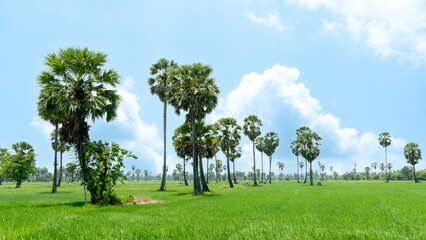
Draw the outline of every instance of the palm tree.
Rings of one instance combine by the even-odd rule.
[[[238,145],[241,138],[240,131],[241,133],[241,128],[237,122],[234,118],[222,118],[217,121],[218,125],[219,139],[219,144],[223,153],[224,153],[227,159],[227,175],[230,188],[233,188],[233,184],[231,179],[230,170],[230,162],[231,152],[236,150],[235,149]]]
[[[131,168],[133,171],[133,181],[135,181],[135,172],[136,166],[134,165],[132,165]]]
[[[365,166],[365,169],[367,181],[369,180],[369,173],[371,169],[369,169],[371,168],[367,166],[366,168]]]
[[[135,172],[137,176],[137,181],[139,181],[139,177],[141,173],[141,170],[140,169],[136,169]]]
[[[117,86],[120,82],[118,73],[115,70],[103,68],[107,60],[107,54],[91,51],[86,48],[69,48],[59,50],[58,53],[52,53],[48,54],[44,63],[48,69],[47,71],[42,71],[39,76],[38,81],[42,91],[56,91],[59,100],[55,101],[55,106],[61,114],[61,118],[62,127],[59,133],[65,142],[73,146],[77,150],[84,185],[91,178],[87,173],[87,164],[83,148],[85,144],[90,143],[88,119],[94,122],[98,119],[105,117],[106,121],[109,122],[115,119],[121,98],[113,88]],[[91,186],[87,186],[92,198],[91,198],[93,204],[101,200],[96,197],[96,190]]]
[[[416,177],[415,166],[422,158],[421,153],[421,149],[419,149],[419,144],[411,142],[412,143],[407,143],[404,149],[404,155],[407,160],[407,162],[413,166],[413,173],[415,181],[415,183],[418,183],[419,182]]]
[[[280,162],[276,163],[278,164],[278,168],[280,169],[282,173],[281,172],[282,175],[282,179],[284,175],[283,174],[283,170],[285,166],[284,163]],[[282,180],[284,180],[283,178]]]
[[[212,158],[214,155],[217,142],[216,138],[212,134],[213,125],[207,125],[203,122],[197,122],[196,125],[196,157],[200,164],[200,171],[202,187],[203,191],[209,191],[204,175],[204,171],[202,161],[202,157]],[[192,131],[191,124],[185,123],[178,127],[175,131],[173,138],[173,144],[175,148],[176,152],[178,156],[185,159],[189,157],[191,153],[192,149],[192,140],[191,135]]]
[[[175,109],[176,113],[179,115],[182,110],[187,112],[186,119],[192,124],[193,152],[193,162],[194,190],[194,194],[199,195],[203,194],[200,183],[198,172],[198,164],[196,160],[196,144],[195,140],[196,128],[195,124],[196,120],[201,120],[216,107],[218,100],[219,89],[215,83],[215,79],[210,77],[213,70],[210,66],[199,63],[195,63],[191,65],[183,65],[179,67],[171,80],[172,87],[167,91],[169,102]]]
[[[301,142],[303,147],[301,153],[304,158],[310,163],[310,185],[313,186],[313,181],[312,162],[319,156],[320,152],[319,146],[320,146],[319,140],[321,140],[321,138],[317,133],[313,132],[307,127],[306,126],[301,134],[300,133],[299,139]]]
[[[299,166],[302,172],[304,165],[305,167],[305,164],[302,160],[300,163],[299,161]],[[303,175],[303,172],[302,173]]]
[[[333,170],[333,167],[331,166],[329,167],[330,171],[330,180],[332,180],[332,176],[333,172],[332,174]]]
[[[381,163],[379,166],[380,170],[381,169],[383,175],[383,172],[385,169],[386,168],[384,163]]]
[[[262,172],[261,177],[261,181],[263,184],[263,177],[264,173],[263,168],[263,160],[264,144],[264,138],[262,137],[257,137],[255,143],[256,141],[256,149],[261,152],[261,172]]]
[[[261,135],[260,127],[262,126],[262,123],[258,116],[254,115],[250,115],[244,119],[244,124],[243,128],[244,130],[244,134],[252,141],[253,147],[253,165],[254,169],[256,169],[255,152],[255,142],[254,142],[257,137]],[[257,185],[256,176],[254,176],[254,183],[255,187]]]
[[[163,104],[163,133],[164,141],[163,164],[163,168],[162,179],[159,191],[165,191],[166,177],[166,128],[167,106],[167,98],[168,100],[167,92],[170,87],[171,81],[170,82],[171,77],[178,65],[173,61],[169,61],[162,57],[158,62],[152,65],[150,69],[150,73],[152,77],[148,78],[148,83],[151,87],[150,88],[152,95],[157,95]]]
[[[299,183],[299,167],[298,169],[299,165],[298,157],[300,154],[301,148],[302,146],[300,142],[296,140],[292,141],[291,145],[291,149],[294,155],[296,155],[297,161],[297,183]]]
[[[54,171],[53,178],[52,193],[57,193],[57,168],[58,134],[58,130],[60,121],[63,114],[60,107],[59,108],[60,102],[59,87],[54,81],[54,75],[55,73],[51,71],[47,72],[43,71],[38,77],[38,80],[40,84],[41,88],[37,104],[38,114],[43,120],[48,121],[55,126],[54,134],[54,141],[53,145],[54,153]],[[50,80],[51,82],[47,84],[42,84],[41,81],[45,82],[44,79]]]
[[[391,172],[392,167],[393,167],[392,163],[387,163],[386,167],[387,169],[388,171],[389,169],[388,182],[390,180]]]
[[[63,153],[69,151],[71,149],[70,145],[63,141],[64,140],[58,139],[60,140],[58,145],[57,149],[60,153],[60,163],[59,178],[58,182],[57,187],[60,187],[62,179],[62,170],[63,166],[62,162],[63,158]]]
[[[376,162],[373,162],[371,165],[372,169],[373,167],[375,171],[375,179],[377,175],[377,169],[376,171],[377,166],[378,166]]]
[[[303,126],[296,130],[297,141],[302,145],[302,149],[304,146],[304,142],[301,141],[303,140],[302,137],[303,133],[308,131],[309,133],[310,131],[309,127]],[[305,168],[305,172],[304,185],[307,181],[307,169],[308,163],[307,165],[307,161],[305,158],[305,162],[304,164]],[[303,158],[303,155],[302,156]]]
[[[241,157],[241,151],[242,153],[241,147],[235,148],[237,147],[233,146],[229,148],[231,149],[230,156],[230,160],[233,164],[233,176],[234,184],[237,184],[235,172],[235,161],[236,159]]]
[[[272,175],[271,174],[272,156],[279,145],[279,141],[278,134],[274,132],[268,132],[264,137],[265,148],[264,151],[267,156],[269,156],[269,175],[267,180],[266,180],[267,182],[269,178],[269,183],[271,183],[271,179]]]
[[[385,152],[385,166],[387,165],[387,148],[390,144],[391,146],[391,137],[392,137],[388,132],[384,132],[380,134],[379,133],[378,141],[379,139],[379,143],[383,148],[384,146]],[[389,180],[387,176],[387,169],[385,168],[385,172],[386,182],[389,182]]]

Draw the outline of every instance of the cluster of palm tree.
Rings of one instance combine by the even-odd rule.
[[[309,162],[310,168],[309,174],[310,176],[310,185],[313,185],[313,181],[312,162],[318,157],[320,153],[320,149],[319,149],[321,137],[317,133],[312,131],[309,127],[303,126],[296,130],[296,134],[297,138],[291,143],[291,148],[292,152],[296,155],[297,159],[297,164],[302,170],[305,165],[305,179],[304,184],[307,180],[307,162]],[[298,163],[298,156],[301,155],[305,159],[305,163],[302,162]],[[319,163],[322,172],[325,167]],[[299,183],[299,176],[298,181]]]
[[[210,132],[209,127],[204,125],[203,120],[207,114],[212,112],[217,105],[219,90],[214,78],[210,77],[213,70],[209,65],[204,65],[200,63],[196,63],[188,65],[179,65],[172,61],[163,58],[151,66],[151,76],[148,80],[148,83],[151,87],[151,93],[157,95],[164,105],[163,110],[164,158],[162,179],[159,191],[165,191],[167,171],[166,158],[166,124],[167,104],[171,104],[178,116],[182,112],[186,112],[186,122],[174,136],[174,145],[179,146],[177,150],[178,155],[186,159],[189,157],[189,147],[183,141],[188,137],[187,130],[191,131],[191,138],[194,181],[194,194],[203,194],[198,173],[199,166],[202,170],[202,162],[200,158],[210,156],[206,148],[203,144],[210,139],[204,138],[203,133]],[[208,187],[205,181],[203,171],[200,171],[204,189],[208,191]],[[177,134],[184,138],[180,144],[176,142]],[[197,127],[199,127],[201,131],[197,131]],[[186,164],[184,160],[184,170]]]

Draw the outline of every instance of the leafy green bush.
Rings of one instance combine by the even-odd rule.
[[[114,193],[113,188],[118,181],[122,182],[127,179],[122,168],[125,168],[123,161],[125,156],[137,159],[137,156],[133,155],[130,151],[123,149],[116,143],[112,142],[111,147],[108,142],[95,141],[85,146],[84,145],[85,156],[87,160],[86,174],[88,174],[87,188],[95,189],[95,195],[92,194],[92,203],[104,205],[112,204],[113,205],[122,204],[122,200]]]

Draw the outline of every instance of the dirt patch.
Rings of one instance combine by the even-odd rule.
[[[150,197],[146,196],[136,196],[132,199],[134,200],[131,202],[126,203],[125,205],[139,205],[156,204],[161,204],[165,203],[164,201],[152,200]]]
[[[320,182],[318,182],[316,186],[322,186],[322,183]]]

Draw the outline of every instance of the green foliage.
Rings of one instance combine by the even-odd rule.
[[[172,60],[170,61],[162,57],[158,62],[152,65],[150,69],[150,73],[152,77],[148,78],[148,84],[151,86],[150,89],[152,95],[157,95],[162,102],[167,102],[167,93],[171,85],[170,79],[172,74],[174,74],[178,65]]]
[[[130,157],[137,159],[136,155],[132,155],[130,151],[123,149],[113,141],[110,147],[108,142],[97,141],[86,145],[84,150],[86,159],[88,163],[86,171],[88,176],[87,187],[94,190],[95,196],[92,196],[92,202],[102,204],[100,205],[115,204],[121,204],[118,197],[114,193],[113,188],[116,184],[117,181],[121,181],[127,179],[122,168],[124,168],[124,157]]]
[[[321,140],[321,138],[316,132],[312,132],[308,127],[301,127],[296,131],[297,137],[297,141],[302,145],[301,154],[307,161],[311,163],[319,156],[320,152],[319,146],[320,146],[319,140]]]
[[[244,134],[252,141],[254,141],[257,137],[261,135],[261,131],[260,128],[262,125],[262,123],[258,116],[254,115],[250,115],[244,119],[244,123],[243,128]]]
[[[219,134],[218,138],[220,147],[225,156],[229,157],[232,152],[236,150],[236,148],[239,144],[239,142],[241,138],[241,126],[238,125],[237,121],[233,118],[222,118],[217,121],[217,129],[219,133]]]
[[[16,188],[19,188],[22,182],[30,178],[30,174],[36,173],[35,159],[36,155],[33,148],[29,143],[25,142],[18,142],[20,143],[13,144],[12,147],[15,150],[16,154],[12,155],[6,150],[2,150],[2,154],[0,166],[1,174],[8,178],[16,181]]]
[[[210,77],[210,75],[214,70],[208,65],[204,65],[200,63],[196,63],[189,65],[182,65],[176,69],[171,80],[171,86],[167,92],[170,104],[174,107],[177,114],[179,115],[182,110],[187,112],[187,122],[192,119],[197,120],[201,120],[216,107],[218,100],[219,89],[215,82],[215,79]]]
[[[392,136],[387,132],[382,132],[384,133],[379,134],[378,138],[379,142],[379,144],[385,148],[389,146],[390,144],[391,146],[392,139],[391,141]]]
[[[421,149],[419,149],[419,144],[411,142],[412,143],[407,143],[405,147],[404,148],[404,155],[407,160],[408,163],[414,166],[415,165],[419,162],[420,159],[422,159],[421,153]]]
[[[274,153],[279,144],[280,139],[278,138],[278,134],[274,132],[268,132],[264,137],[264,152],[267,156],[271,157]]]

